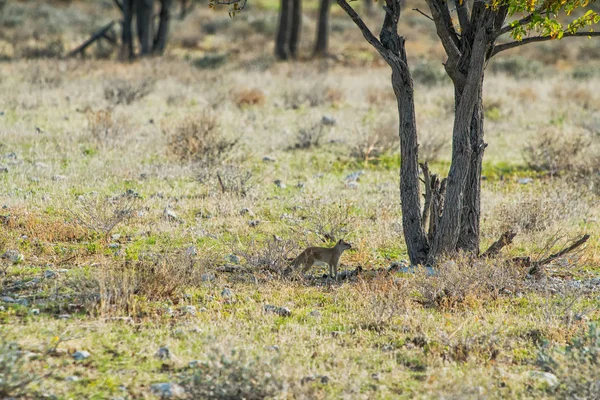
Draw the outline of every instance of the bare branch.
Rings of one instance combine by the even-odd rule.
[[[441,0],[426,0],[432,13],[432,17],[435,23],[438,36],[440,39],[451,64],[456,62],[460,57],[460,53],[459,46],[460,42],[452,24],[450,14],[448,10],[446,2]]]
[[[503,51],[522,46],[530,43],[547,41],[552,40],[558,40],[550,36],[535,36],[526,38],[520,41],[514,41],[494,46],[491,56],[493,56]],[[579,32],[571,33],[565,32],[562,38],[577,37],[591,37],[600,36],[600,32]]]
[[[435,22],[433,18],[425,13],[419,9],[418,8],[414,8],[413,11],[415,11],[419,13],[428,19]]]
[[[361,31],[364,37],[367,41],[370,44],[382,55],[386,54],[386,50],[379,40],[377,39],[366,25],[362,19],[356,12],[348,3],[346,0],[336,0],[339,6],[346,12]]]
[[[508,230],[501,235],[499,239],[494,242],[480,257],[485,258],[491,257],[496,255],[505,247],[511,244],[516,234],[513,230]]]

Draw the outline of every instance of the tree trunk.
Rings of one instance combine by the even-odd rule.
[[[136,4],[136,16],[138,36],[140,44],[141,55],[147,55],[151,53],[152,37],[152,26],[153,0],[135,0]]]
[[[486,34],[487,26],[479,26],[476,33],[470,58],[465,87],[461,94],[456,108],[453,135],[452,160],[449,174],[447,179],[446,194],[440,223],[435,233],[429,256],[429,263],[435,263],[436,258],[444,254],[451,254],[457,250],[457,245],[462,226],[463,204],[474,202],[465,199],[466,195],[465,190],[468,178],[471,174],[470,169],[473,151],[471,140],[471,126],[475,110],[480,98],[487,52],[489,44]],[[478,191],[469,193],[470,197],[480,192]],[[480,172],[474,171],[472,175],[480,175]]]
[[[323,56],[327,54],[328,47],[329,25],[330,0],[321,0],[320,3],[319,16],[318,21],[316,42],[314,50],[314,56]]]
[[[428,253],[428,242],[422,224],[422,217],[421,213],[418,156],[418,142],[414,102],[414,90],[412,78],[407,67],[408,64],[404,44],[404,38],[396,36],[399,49],[399,55],[400,63],[395,63],[393,59],[387,60],[392,69],[392,84],[397,101],[399,120],[400,150],[401,155],[400,178],[400,190],[403,226],[403,231],[410,261],[414,265],[422,265],[427,261]]]
[[[160,20],[159,25],[158,31],[155,38],[153,46],[153,52],[157,54],[163,54],[165,49],[168,37],[171,14],[171,0],[161,0]]]
[[[277,58],[281,60],[285,60],[288,58],[289,54],[288,40],[290,31],[290,7],[289,7],[291,0],[281,0],[280,7],[279,17],[279,21],[275,45],[275,54]]]
[[[300,36],[302,20],[301,0],[292,0],[291,21],[291,27],[289,39],[289,53],[292,58],[296,59],[298,55],[298,47]]]
[[[374,7],[373,6],[374,0],[363,0],[365,7],[365,13],[370,16],[373,15],[374,12],[373,11]]]
[[[480,248],[480,210],[481,176],[483,156],[486,145],[484,142],[484,114],[482,96],[482,90],[480,90],[473,114],[470,129],[471,157],[468,175],[464,193],[464,200],[461,218],[461,228],[457,243],[457,249],[477,255],[479,254]]]
[[[132,31],[131,27],[132,23],[134,8],[134,0],[124,0],[123,4],[122,41],[119,58],[122,60],[131,59],[134,57],[133,40]]]

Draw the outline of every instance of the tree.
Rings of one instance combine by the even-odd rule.
[[[320,0],[319,13],[317,25],[317,36],[315,44],[314,53],[315,56],[323,56],[327,54],[328,45],[329,27],[330,0]]]
[[[122,32],[122,44],[120,57],[123,59],[134,57],[133,37],[131,27],[134,14],[136,17],[136,25],[141,55],[144,56],[152,53],[159,54],[163,53],[167,43],[171,16],[171,0],[160,0],[161,9],[160,7],[158,30],[154,36],[154,0],[125,0],[121,3],[117,2],[123,13]]]
[[[291,58],[297,58],[302,19],[301,0],[281,0],[280,6],[279,21],[276,37],[275,50],[275,54],[279,59],[284,60]]]
[[[371,32],[362,19],[346,0],[336,0],[360,30],[367,42],[375,48],[392,70],[391,81],[397,101],[401,153],[400,190],[403,230],[410,260],[414,264],[433,264],[440,256],[454,253],[461,250],[475,255],[479,255],[481,168],[485,148],[482,93],[485,68],[491,59],[506,50],[537,42],[575,37],[600,36],[600,32],[582,31],[600,22],[600,15],[587,7],[596,0],[426,0],[431,16],[419,11],[432,20],[447,57],[444,67],[454,86],[455,116],[452,134],[452,159],[447,178],[442,179],[430,174],[426,164],[418,165],[418,139],[415,115],[413,82],[407,58],[404,37],[398,33],[398,25],[401,15],[401,0],[384,0],[385,17],[378,38]],[[425,206],[421,209],[419,167],[423,170],[425,185]],[[564,25],[561,20],[570,16],[574,12],[586,12]],[[451,10],[456,10],[458,23],[451,18]],[[502,245],[495,245],[494,252],[498,252]],[[501,41],[508,34],[512,40]]]

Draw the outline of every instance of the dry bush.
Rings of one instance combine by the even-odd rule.
[[[387,327],[394,323],[394,319],[404,314],[409,308],[411,288],[407,280],[396,279],[390,276],[381,275],[371,280],[363,280],[359,281],[356,304],[358,308],[358,317],[363,329],[366,329],[378,331]]]
[[[10,214],[2,218],[3,231],[8,232],[15,232],[20,236],[25,235],[33,239],[51,243],[64,242],[73,242],[82,240],[86,236],[87,230],[76,224],[57,218],[51,218],[47,215],[11,208]],[[0,240],[0,248],[2,248],[2,243]]]
[[[443,346],[440,356],[445,360],[458,363],[465,363],[471,360],[478,361],[494,361],[501,353],[500,335],[495,331],[489,333],[469,332],[463,330],[461,334],[456,334],[448,335],[444,332],[440,333],[439,341]]]
[[[168,151],[173,155],[177,157],[180,161],[197,163],[206,166],[216,165],[225,159],[235,148],[239,142],[239,138],[232,139],[224,137],[219,123],[215,114],[211,112],[205,111],[198,115],[190,116],[171,127],[164,128],[168,138]]]
[[[423,59],[413,65],[411,69],[412,78],[416,83],[426,85],[424,86],[431,87],[443,84],[448,78],[447,74],[446,74],[442,65],[437,63],[433,63]]]
[[[316,83],[311,86],[305,86],[289,88],[283,93],[283,104],[286,109],[297,109],[304,106],[313,107],[318,107],[326,105],[336,105],[342,102],[344,95],[339,89],[329,87],[321,83]]]
[[[43,68],[40,64],[36,63],[25,70],[25,80],[30,84],[39,88],[50,89],[56,89],[62,85],[64,73],[59,70],[55,65],[50,68],[46,64]]]
[[[597,110],[600,106],[600,97],[598,97],[597,91],[591,90],[586,87],[582,87],[573,85],[565,85],[563,82],[555,86],[552,91],[552,97],[561,103],[574,103],[586,110]]]
[[[297,131],[296,138],[296,142],[288,149],[307,149],[317,147],[319,147],[321,144],[326,132],[324,125],[321,123],[314,124],[302,127]]]
[[[235,91],[232,95],[233,101],[237,106],[241,108],[251,106],[263,105],[266,99],[265,95],[262,90],[255,88],[250,89],[242,89]]]
[[[99,311],[101,315],[137,315],[142,311],[138,306],[138,302],[142,304],[148,301],[176,301],[182,296],[185,289],[201,283],[203,273],[206,267],[216,260],[213,254],[207,253],[199,257],[194,248],[141,255],[138,260],[127,260],[102,266],[97,269],[96,276],[100,290]]]
[[[386,120],[379,120],[374,126],[370,126],[359,129],[358,133],[359,139],[351,150],[351,156],[359,160],[364,162],[365,166],[372,160],[379,158],[382,155],[396,148],[399,141],[398,128],[395,119],[388,119]]]
[[[146,96],[152,92],[156,83],[152,78],[147,78],[132,82],[121,79],[111,81],[104,87],[104,95],[105,99],[115,105],[124,104],[128,105]]]
[[[434,127],[430,127],[429,129],[422,129],[420,133],[419,146],[418,150],[419,152],[419,158],[421,161],[432,162],[439,160],[441,152],[448,142],[448,135],[444,131]]]
[[[433,275],[428,274],[425,270],[417,272],[411,283],[418,295],[417,300],[425,305],[451,308],[460,304],[478,299],[495,299],[504,292],[508,293],[515,292],[523,280],[522,273],[513,266],[499,259],[488,260],[484,259],[473,260],[466,256],[460,256],[448,261],[440,262]]]
[[[289,260],[295,253],[297,246],[294,241],[281,239],[274,236],[265,243],[258,244],[253,241],[243,249],[239,248],[234,250],[235,254],[245,259],[248,266],[252,268],[252,272],[266,272],[280,275],[288,269],[289,265]]]
[[[196,365],[184,374],[182,384],[190,398],[213,400],[228,400],[235,399],[258,400],[272,398],[281,393],[284,387],[284,381],[280,376],[282,358],[276,354],[264,355],[251,354],[241,349],[226,350],[218,348],[211,348]]]
[[[111,107],[106,109],[96,110],[87,110],[85,115],[88,123],[88,130],[94,141],[99,145],[105,145],[111,142],[120,142],[127,131],[127,123],[125,119],[121,118],[114,118]]]
[[[198,181],[203,184],[214,188],[218,192],[224,194],[230,194],[236,196],[244,197],[248,196],[259,183],[255,178],[251,171],[242,169],[236,165],[225,165],[217,168],[205,167],[198,170],[197,177]]]
[[[600,145],[594,141],[591,132],[584,131],[566,132],[556,129],[549,129],[540,132],[524,147],[523,156],[529,168],[542,172],[546,172],[552,175],[557,175],[566,173],[584,177],[600,173]]]
[[[120,224],[132,218],[139,207],[139,194],[129,190],[122,194],[110,197],[104,197],[99,195],[81,196],[75,206],[70,211],[80,225],[92,230],[107,239],[115,228]]]

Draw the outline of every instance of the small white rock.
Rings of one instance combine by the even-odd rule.
[[[73,359],[75,359],[76,361],[80,361],[89,358],[91,354],[89,352],[82,350],[80,351],[76,351],[76,352],[72,354]]]

